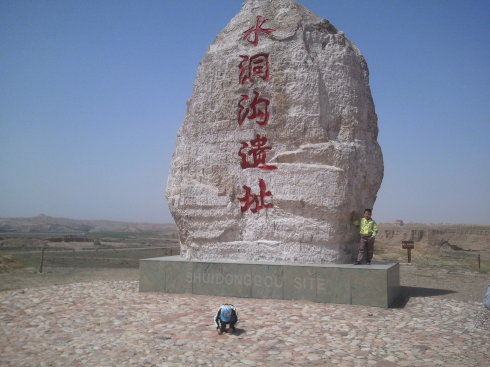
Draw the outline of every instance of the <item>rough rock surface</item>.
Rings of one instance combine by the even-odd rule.
[[[350,224],[350,212],[373,206],[383,175],[382,153],[377,142],[377,119],[369,87],[367,63],[355,46],[327,20],[323,20],[292,0],[248,0],[211,45],[198,69],[192,97],[188,103],[184,122],[179,131],[166,191],[169,206],[179,229],[181,252],[187,259],[212,259],[275,260],[305,263],[340,263],[350,261],[357,244],[356,228]]]

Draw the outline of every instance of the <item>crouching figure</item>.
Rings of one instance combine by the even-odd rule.
[[[216,329],[218,329],[218,334],[221,335],[222,333],[227,331],[227,325],[230,325],[228,330],[231,334],[235,332],[235,326],[238,322],[238,314],[235,307],[231,304],[223,304],[219,309],[216,315],[215,320]]]

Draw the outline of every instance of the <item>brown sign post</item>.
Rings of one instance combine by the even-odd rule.
[[[414,247],[414,242],[412,241],[402,241],[402,249],[407,249],[408,264],[409,263],[411,263],[411,251]]]

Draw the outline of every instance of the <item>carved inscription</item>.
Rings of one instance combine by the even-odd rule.
[[[254,96],[251,101],[249,95],[241,95],[241,98],[238,104],[239,111],[238,112],[238,123],[241,127],[246,118],[250,121],[254,121],[258,126],[263,127],[267,125],[269,118],[269,108],[270,100],[260,97],[260,93],[256,91],[253,91]]]
[[[239,83],[244,84],[248,82],[253,85],[255,82],[255,77],[258,77],[267,82],[269,81],[269,55],[265,53],[260,53],[252,56],[248,56],[240,55],[242,59],[239,65],[240,74],[239,75]]]
[[[265,128],[269,121],[270,115],[269,109],[270,101],[268,98],[264,98],[259,90],[253,89],[252,93],[245,94],[241,94],[238,104],[238,124],[241,128],[245,121],[249,121],[256,124],[261,128]],[[242,141],[238,154],[241,160],[240,165],[242,169],[259,169],[265,171],[273,171],[278,167],[266,163],[267,154],[272,148],[265,136],[257,134],[255,139],[248,142]],[[258,53],[251,56],[245,55],[240,55],[241,61],[238,66],[239,70],[239,84],[243,85],[254,86],[257,80],[261,79],[265,82],[269,82],[270,71],[269,64],[269,53]],[[249,211],[256,213],[263,209],[273,209],[272,192],[267,190],[265,179],[259,178],[259,194],[252,193],[252,188],[246,185],[242,186],[244,192],[243,196],[238,198],[241,204],[241,213]],[[264,24],[269,20],[257,15],[255,25],[245,31],[243,39],[255,47],[259,44],[259,34],[271,34],[275,30],[270,28],[264,28]]]
[[[266,28],[262,28],[262,27],[268,20],[269,19],[264,19],[260,16],[257,16],[256,22],[255,26],[251,28],[244,32],[244,37],[242,38],[246,40],[254,46],[257,46],[259,42],[259,34],[262,33],[266,34],[270,34],[275,31],[272,29]]]
[[[266,162],[267,157],[266,152],[272,148],[266,145],[267,143],[267,137],[257,134],[256,139],[249,142],[241,142],[242,146],[240,149],[238,155],[242,158],[241,167],[242,169],[251,168],[258,168],[267,171],[275,170],[277,167],[272,165],[268,165]],[[252,158],[250,162],[248,156]]]
[[[253,194],[250,187],[243,185],[243,189],[245,190],[245,194],[243,198],[237,199],[245,205],[241,207],[241,211],[244,212],[250,209],[252,213],[256,213],[260,210],[264,209],[273,208],[273,204],[271,203],[266,204],[265,201],[266,197],[272,197],[271,191],[267,191],[265,182],[263,179],[259,179],[259,191],[260,189],[259,195]]]
[[[187,283],[199,285],[203,284],[221,286],[219,285],[235,286],[260,287],[280,289],[284,287],[284,280],[280,277],[273,275],[246,274],[226,273],[213,273],[187,272],[185,278]],[[295,290],[302,291],[314,291],[315,289],[318,291],[324,292],[328,291],[326,278],[304,277],[297,276],[292,279],[293,280],[292,285]]]

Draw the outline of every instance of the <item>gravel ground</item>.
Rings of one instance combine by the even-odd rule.
[[[138,293],[138,282],[116,281],[98,281],[0,292],[0,366],[6,366],[210,366],[412,366],[486,366],[490,357],[490,332],[474,326],[482,307],[481,303],[434,297],[413,297],[401,308],[384,309],[360,306],[324,304],[300,301],[243,299],[190,295],[175,295],[155,293]],[[239,310],[240,321],[236,335],[227,334],[219,336],[213,326],[213,317],[218,306],[224,301],[233,302]]]
[[[17,366],[221,366],[372,366],[385,367],[408,366],[486,366],[490,357],[489,313],[481,303],[490,279],[487,274],[420,268],[410,264],[401,264],[403,295],[396,307],[388,309],[349,305],[322,304],[300,301],[245,299],[190,295],[178,295],[138,292],[137,269],[78,269],[48,268],[46,274],[37,274],[34,269],[21,269],[0,275],[0,283],[6,291],[0,292],[0,367]],[[235,303],[241,319],[236,334],[219,336],[213,326],[213,318],[218,306],[225,301]]]

